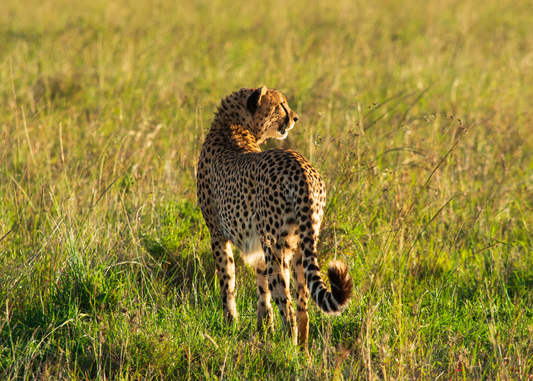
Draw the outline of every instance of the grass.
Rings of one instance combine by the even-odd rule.
[[[533,149],[531,100],[533,96],[533,7],[526,0],[425,2],[417,0],[364,2],[276,1],[239,3],[217,0],[176,3],[168,1],[3,1],[0,18],[0,379],[315,379],[528,380],[533,376]],[[353,301],[341,316],[325,316],[313,305],[310,312],[310,359],[286,342],[277,317],[275,333],[263,338],[255,330],[255,293],[252,273],[237,255],[237,301],[240,320],[236,326],[224,326],[208,234],[195,200],[195,161],[220,98],[241,87],[265,85],[282,90],[301,119],[286,141],[269,141],[265,147],[291,147],[306,155],[322,173],[328,188],[328,205],[319,244],[323,265],[336,256],[349,264],[355,285]]]

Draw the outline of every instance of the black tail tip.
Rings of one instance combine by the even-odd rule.
[[[344,263],[337,261],[333,261],[329,263],[328,271],[328,275],[331,286],[331,291],[333,296],[335,300],[341,308],[345,306],[348,302],[352,296],[353,284],[352,280],[348,273],[348,268]]]

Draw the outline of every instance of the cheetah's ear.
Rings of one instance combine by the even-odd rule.
[[[252,116],[254,114],[261,103],[261,99],[267,92],[267,88],[266,86],[262,86],[254,91],[250,96],[247,101],[247,106],[248,110],[252,113]]]

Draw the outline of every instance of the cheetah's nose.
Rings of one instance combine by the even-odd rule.
[[[293,118],[294,122],[298,121],[299,117],[298,119],[298,116],[296,116]]]

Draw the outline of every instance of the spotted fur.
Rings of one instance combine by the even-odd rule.
[[[265,326],[272,328],[271,297],[279,309],[286,331],[302,345],[307,346],[308,326],[307,302],[310,294],[320,309],[327,313],[337,313],[345,307],[351,297],[352,283],[346,265],[339,262],[331,263],[328,271],[332,292],[327,289],[322,279],[317,259],[317,241],[325,203],[325,185],[319,174],[307,159],[291,149],[273,149],[261,151],[259,145],[269,138],[284,139],[299,117],[288,107],[286,97],[277,91],[262,87],[257,89],[244,88],[223,99],[202,148],[198,164],[197,191],[200,207],[211,236],[211,245],[218,274],[225,321],[232,322],[237,316],[235,301],[235,267],[230,242],[240,249],[245,260],[255,266],[257,285],[257,325],[260,330]],[[297,292],[297,310],[295,316],[289,291],[290,277],[288,270],[292,261]]]

